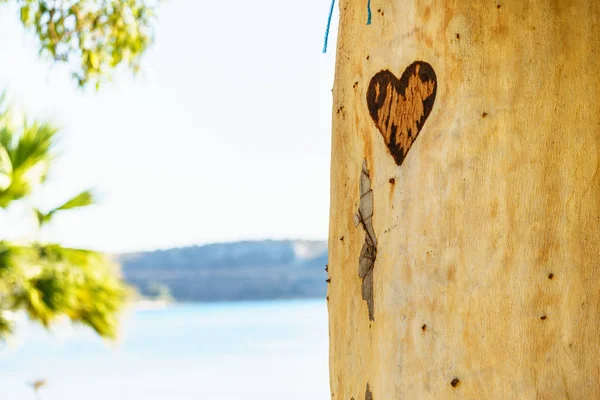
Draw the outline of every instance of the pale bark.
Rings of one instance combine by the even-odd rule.
[[[495,399],[600,399],[600,112],[600,2],[596,0],[372,0],[373,24],[367,25],[367,0],[342,0],[334,93],[329,254],[330,383],[333,399]],[[405,84],[391,83],[391,73],[399,80],[405,71]],[[419,70],[407,68],[419,61]],[[423,73],[430,66],[435,74]]]

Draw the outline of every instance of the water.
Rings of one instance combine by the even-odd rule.
[[[160,399],[187,400],[240,400],[329,399],[328,364],[328,336],[326,306],[324,301],[286,301],[282,302],[177,305],[163,309],[133,311],[123,320],[123,340],[113,345],[105,343],[87,329],[78,327],[69,332],[49,334],[37,326],[27,325],[20,332],[18,343],[0,347],[0,400],[35,400],[34,391],[26,383],[43,377],[49,383],[40,390],[40,400],[156,400]]]

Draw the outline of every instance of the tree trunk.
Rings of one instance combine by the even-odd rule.
[[[600,399],[600,81],[600,2],[593,0],[371,0],[372,23],[368,26],[368,0],[342,0],[334,93],[329,260],[330,381],[332,399]]]

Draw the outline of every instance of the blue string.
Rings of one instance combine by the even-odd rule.
[[[330,8],[326,30],[325,34],[323,50],[322,51],[324,54],[327,51],[328,39],[330,28],[333,12],[334,10],[335,0],[332,0]]]
[[[329,31],[330,33],[330,28],[333,12],[334,10],[335,0],[332,0],[329,13],[328,20],[325,33],[323,50],[321,51],[325,54],[327,50]],[[371,1],[372,0],[368,0],[367,8],[368,14],[367,25],[371,25],[372,20]]]

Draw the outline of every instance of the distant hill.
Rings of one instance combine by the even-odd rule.
[[[142,294],[151,295],[157,286],[168,287],[171,295],[178,301],[196,301],[200,302],[280,299],[291,298],[324,298],[327,288],[325,266],[327,262],[327,241],[277,240],[264,240],[213,244],[147,252],[121,254],[117,257],[126,280],[139,289]]]

